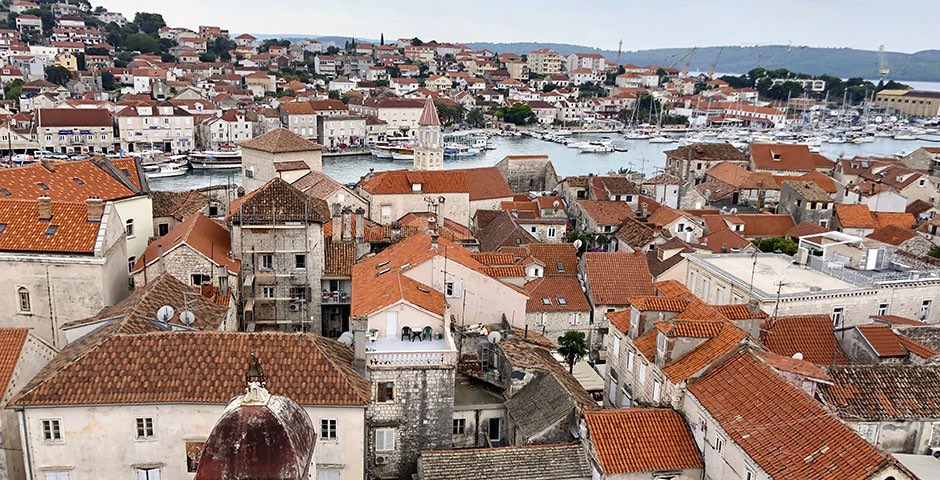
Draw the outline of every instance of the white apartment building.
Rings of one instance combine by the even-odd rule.
[[[142,105],[126,107],[115,114],[115,123],[118,133],[121,149],[126,152],[132,152],[155,149],[175,153],[186,152],[195,149],[195,127],[192,115],[180,108],[169,104],[157,104],[155,105]]]

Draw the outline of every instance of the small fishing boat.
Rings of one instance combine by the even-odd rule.
[[[189,162],[194,170],[240,169],[242,162],[242,155],[241,150],[230,150],[208,151],[194,152],[189,155]]]

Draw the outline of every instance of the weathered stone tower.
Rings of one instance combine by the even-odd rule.
[[[433,100],[429,97],[426,102],[422,113],[419,119],[414,152],[414,170],[442,170],[444,155],[442,128],[439,119]]]

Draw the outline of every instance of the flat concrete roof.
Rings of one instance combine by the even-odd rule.
[[[778,286],[781,280],[784,284],[780,291],[781,296],[808,294],[810,293],[819,294],[833,291],[858,290],[862,288],[807,267],[793,264],[793,258],[782,254],[759,254],[755,257],[750,254],[721,254],[719,255],[688,255],[693,262],[705,264],[725,278],[734,282],[746,290],[750,285],[752,268],[753,270],[753,289],[755,294],[770,299],[776,298]],[[820,287],[820,291],[812,292],[810,287]]]

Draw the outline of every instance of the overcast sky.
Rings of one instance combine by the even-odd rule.
[[[876,49],[883,43],[889,51],[912,52],[940,47],[940,43],[933,34],[940,11],[939,0],[907,0],[895,3],[877,0],[670,0],[666,1],[600,0],[468,0],[447,2],[438,0],[330,0],[163,0],[155,3],[136,0],[104,0],[93,3],[125,14],[130,20],[142,7],[163,15],[169,25],[196,28],[199,24],[217,25],[238,33],[336,35],[378,39],[383,31],[387,41],[400,37],[418,37],[424,40],[514,42],[524,41],[569,43],[616,50],[619,38],[624,40],[624,50],[695,46],[781,44]]]

